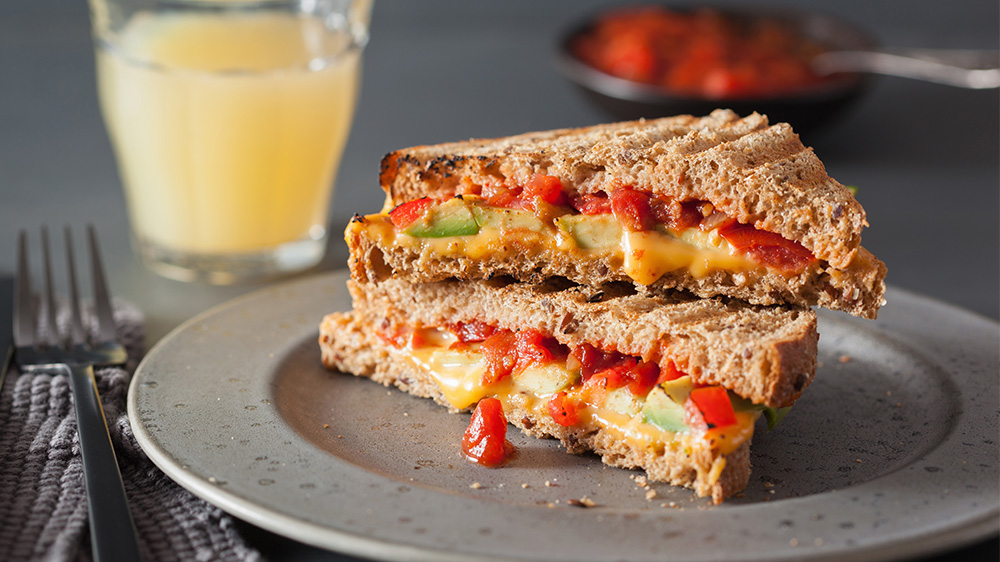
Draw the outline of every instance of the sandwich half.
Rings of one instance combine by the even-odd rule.
[[[718,110],[706,117],[681,116],[409,148],[385,156],[379,179],[387,200],[381,213],[355,217],[346,230],[353,278],[369,283],[397,276],[416,282],[508,276],[531,284],[553,276],[596,287],[612,282],[631,282],[640,292],[664,294],[677,287],[702,297],[724,296],[764,305],[820,306],[874,319],[884,300],[886,266],[861,246],[861,231],[867,224],[864,210],[847,188],[828,176],[822,163],[785,123],[772,125],[758,113],[742,118],[727,110]]]
[[[530,435],[557,438],[571,453],[594,452],[608,465],[645,469],[648,479],[688,487],[718,503],[746,487],[750,472],[749,449],[756,421],[763,413],[772,422],[779,418],[815,377],[817,337],[815,313],[809,308],[753,305],[730,299],[701,299],[682,293],[654,295],[637,293],[631,284],[608,284],[600,290],[555,278],[534,284],[519,283],[506,277],[489,280],[449,280],[416,284],[390,277],[378,282],[350,280],[353,311],[326,315],[321,325],[319,341],[324,365],[434,400],[454,411],[468,410],[485,398],[499,398],[508,421]]]

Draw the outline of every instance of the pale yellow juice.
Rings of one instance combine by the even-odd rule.
[[[142,241],[174,250],[199,254],[250,252],[323,235],[332,183],[350,127],[359,84],[359,49],[343,49],[350,39],[325,29],[318,20],[277,13],[231,14],[138,14],[126,25],[114,47],[101,43],[97,49],[98,83],[102,108],[118,160],[134,230]]]

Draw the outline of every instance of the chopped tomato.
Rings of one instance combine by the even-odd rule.
[[[613,366],[619,363],[623,360],[624,356],[616,351],[606,352],[590,344],[585,343],[578,346],[572,350],[571,355],[579,361],[581,369],[581,377],[586,380],[596,373],[600,372]]]
[[[633,396],[640,397],[646,396],[649,392],[659,381],[661,370],[657,364],[650,362],[639,362],[630,371],[631,379],[628,383],[628,387]]]
[[[704,428],[710,429],[723,427],[736,424],[737,420],[727,391],[722,386],[710,386],[692,389],[688,401],[694,405],[700,415],[700,421],[695,415],[693,421]],[[689,408],[686,402],[685,409],[689,414]]]
[[[579,422],[579,405],[574,401],[568,398],[566,391],[560,391],[553,395],[547,403],[547,410],[554,421],[560,425],[569,427],[575,425]]]
[[[752,94],[758,80],[754,68],[748,65],[741,66],[721,66],[706,73],[702,79],[703,93],[708,97],[714,99],[720,99],[736,97],[744,97]]]
[[[405,228],[423,216],[427,208],[434,204],[434,200],[427,197],[400,204],[389,212],[390,220],[397,229]]]
[[[668,361],[666,367],[662,367],[658,378],[655,384],[659,384],[678,379],[687,375],[678,369],[673,361]]]
[[[488,385],[498,382],[512,373],[517,359],[516,354],[512,352],[515,341],[515,333],[507,331],[500,331],[486,338],[480,346],[480,351],[484,358],[485,368],[482,381],[484,385]]]
[[[481,190],[481,195],[489,206],[516,209],[536,210],[536,201],[541,200],[553,205],[568,205],[568,200],[563,190],[561,181],[558,177],[539,174],[535,174],[529,180],[525,186],[510,186],[499,183],[490,183],[483,186]]]
[[[385,322],[375,330],[376,336],[386,344],[395,347],[400,348],[405,346],[405,342],[401,336],[401,330],[388,324],[388,322]]]
[[[609,58],[612,62],[611,74],[630,80],[641,82],[648,82],[654,78],[657,67],[657,57],[651,46],[643,41],[642,36],[619,42],[615,53],[610,54]]]
[[[660,374],[660,367],[654,363],[642,362],[634,357],[625,357],[619,363],[592,376],[585,384],[598,387],[607,391],[612,391],[626,386],[634,396],[643,397],[656,385]]]
[[[632,231],[643,231],[652,229],[656,222],[650,206],[650,195],[629,187],[619,187],[610,194],[611,204],[614,215],[624,229]]]
[[[534,174],[522,191],[521,198],[534,209],[536,200],[540,199],[552,205],[566,205],[568,201],[563,189],[562,182],[558,177],[539,174]]]
[[[418,347],[425,343],[422,337],[417,335],[417,331],[407,326],[403,326],[391,325],[388,321],[384,321],[376,330],[376,336],[388,345],[401,349],[408,347]]]
[[[585,380],[584,385],[592,390],[612,391],[627,385],[631,379],[630,371],[634,364],[624,359],[622,362],[594,374]]]
[[[517,356],[514,370],[518,372],[529,366],[548,363],[565,354],[558,343],[554,338],[548,337],[535,330],[526,329],[515,333],[515,340],[514,351]]]
[[[478,320],[474,320],[469,322],[461,322],[447,325],[447,329],[453,333],[461,343],[481,342],[496,332],[494,327],[484,322]]]
[[[518,208],[521,201],[519,197],[520,193],[520,188],[516,188],[512,189],[499,183],[489,183],[482,187],[481,194],[488,205],[496,207],[507,208]]]
[[[704,203],[700,201],[686,201],[682,203],[674,201],[671,207],[670,220],[667,221],[667,225],[671,228],[679,232],[686,229],[695,227],[699,225],[704,217],[701,212],[700,208]]]
[[[601,393],[605,391],[611,391],[627,386],[634,396],[645,396],[654,386],[660,382],[661,370],[657,364],[641,361],[637,358],[616,352],[604,352],[586,343],[574,349],[573,355],[580,364],[582,378],[588,393]]]
[[[423,347],[426,345],[425,331],[417,329],[419,330],[412,330],[410,336],[410,344],[411,349],[415,349]]]
[[[572,207],[584,215],[594,215],[610,213],[612,212],[611,202],[606,193],[601,192],[573,196],[570,202]]]
[[[800,243],[786,239],[778,234],[757,229],[751,224],[741,224],[734,221],[719,228],[719,234],[738,250],[748,254],[761,264],[787,272],[793,273],[801,270],[816,259],[814,255]]]
[[[622,7],[604,14],[584,33],[573,41],[571,48],[577,58],[600,71],[625,79],[660,87],[674,94],[707,98],[744,98],[780,95],[839,79],[837,75],[819,75],[809,66],[813,57],[825,51],[826,47],[776,18],[731,16],[712,9],[673,11],[665,7]]]
[[[503,330],[495,333],[485,338],[480,346],[480,351],[483,355],[486,367],[483,377],[483,384],[493,384],[514,373],[519,372],[531,365],[545,364],[566,356],[566,351],[554,338],[548,337],[535,330],[524,330],[513,332]]]
[[[507,421],[500,401],[495,398],[483,398],[477,405],[462,440],[462,450],[468,460],[485,466],[494,467],[502,465],[513,453],[513,447],[506,439]]]

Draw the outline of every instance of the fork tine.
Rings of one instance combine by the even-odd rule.
[[[18,237],[18,257],[17,276],[15,281],[14,318],[14,338],[17,346],[32,346],[36,343],[37,323],[37,317],[32,296],[30,274],[30,270],[27,253],[27,236],[25,230],[20,230]]]
[[[95,311],[98,322],[98,336],[100,342],[115,342],[117,337],[112,312],[112,306],[109,294],[95,228],[91,223],[88,227],[88,237],[94,289]]]
[[[67,266],[67,270],[69,282],[69,291],[71,315],[70,328],[70,343],[76,345],[84,345],[87,341],[86,333],[83,326],[78,287],[72,235],[70,228],[66,227],[64,231]]]
[[[43,226],[42,235],[45,285],[40,305],[35,304],[39,299],[31,293],[27,260],[27,235],[21,231],[19,241],[18,299],[15,303],[15,332],[30,334],[32,326],[26,321],[33,317],[38,329],[35,337],[19,340],[15,356],[23,372],[44,372],[66,376],[72,393],[87,502],[93,560],[140,560],[138,539],[98,390],[94,366],[125,364],[127,360],[126,351],[114,338],[103,334],[115,333],[111,318],[111,306],[94,230],[90,229],[90,254],[95,285],[95,312],[100,333],[109,340],[100,342],[70,341],[73,346],[47,345],[41,334],[50,337],[57,333],[54,291],[48,232]],[[80,325],[82,331],[79,292],[71,231],[67,228],[65,233],[71,307],[71,323]],[[47,306],[47,313],[40,318],[36,315],[40,306]],[[41,326],[46,320],[51,326]],[[68,338],[59,338],[61,344]]]
[[[58,329],[56,321],[56,304],[52,279],[51,256],[49,242],[48,231],[46,227],[42,227],[41,236],[43,255],[44,295],[44,306],[46,310],[46,315],[43,319],[47,325],[43,325],[42,336],[43,342],[52,345],[59,345],[59,338]]]

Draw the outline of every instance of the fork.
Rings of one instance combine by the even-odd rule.
[[[16,362],[23,373],[65,374],[70,380],[78,427],[88,505],[93,557],[95,561],[140,560],[136,532],[94,377],[94,366],[118,365],[126,362],[126,351],[118,341],[112,317],[112,309],[95,230],[91,224],[88,233],[97,333],[89,338],[83,324],[71,231],[66,227],[65,238],[70,316],[67,334],[60,336],[56,320],[56,308],[47,228],[43,227],[41,233],[44,286],[40,296],[41,310],[36,308],[31,286],[26,232],[20,231],[18,241],[18,269],[15,281],[13,326]]]

